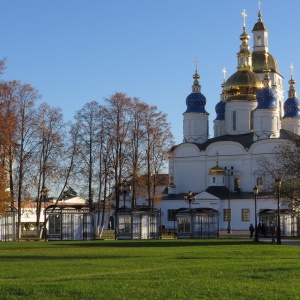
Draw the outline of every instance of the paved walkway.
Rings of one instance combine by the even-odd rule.
[[[300,246],[300,239],[287,239],[285,238],[281,240],[281,244],[283,245],[294,246]],[[271,239],[269,238],[260,238],[259,240],[263,242],[271,243]],[[276,240],[275,243],[273,244],[276,244]]]
[[[220,231],[219,233],[219,237],[222,238],[248,238],[250,239],[249,235],[249,231],[233,231],[230,233],[229,233],[226,231]],[[296,246],[300,246],[300,239],[294,239],[282,238],[281,243],[283,245]],[[268,243],[271,243],[271,237],[266,237],[268,238],[259,238],[260,241]],[[275,243],[276,245],[276,242]]]

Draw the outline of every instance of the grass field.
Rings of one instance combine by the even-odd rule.
[[[111,300],[118,299],[226,299],[300,299],[300,247],[295,246],[275,245],[268,243],[253,244],[251,240],[241,239],[216,239],[204,240],[184,240],[100,241],[60,242],[24,242],[16,243],[12,242],[0,243],[0,299],[65,299],[107,299]]]

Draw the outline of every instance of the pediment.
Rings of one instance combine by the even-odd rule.
[[[219,200],[221,199],[205,191],[202,192],[196,195],[196,200]]]

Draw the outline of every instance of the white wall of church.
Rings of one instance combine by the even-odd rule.
[[[232,134],[234,135],[248,133],[254,130],[251,128],[251,124],[250,120],[251,116],[251,112],[256,108],[258,102],[254,101],[250,102],[251,101],[238,102],[234,102],[236,101],[231,102],[229,101],[226,105],[225,117],[226,131],[227,134]]]
[[[299,119],[291,118],[285,118],[287,119],[282,119],[281,124],[282,122],[282,128],[286,130],[290,131],[298,135],[300,135],[300,117]]]
[[[174,178],[174,182],[176,186],[175,193],[186,193],[190,191],[197,193],[201,192],[210,186],[210,180],[209,171],[216,165],[217,159],[220,167],[229,169],[233,169],[231,176],[225,180],[227,187],[230,182],[230,189],[233,190],[234,186],[234,178],[238,178],[240,182],[240,187],[242,192],[252,192],[253,187],[257,184],[257,178],[260,177],[267,179],[264,174],[264,171],[260,165],[260,163],[264,158],[269,159],[274,156],[280,145],[287,142],[280,139],[265,139],[252,144],[249,149],[243,148],[241,144],[229,141],[214,143],[208,146],[205,151],[200,151],[196,145],[187,143],[180,145],[174,152],[173,157],[170,161]]]

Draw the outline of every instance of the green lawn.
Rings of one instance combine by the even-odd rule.
[[[268,243],[253,244],[251,240],[241,239],[213,239],[209,240],[167,240],[145,241],[113,241],[47,242],[12,242],[0,243],[0,299],[65,299],[106,299],[110,300],[119,299],[162,299],[232,299],[236,300],[245,299],[300,299],[300,247],[295,246],[275,245]]]

